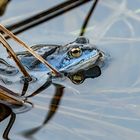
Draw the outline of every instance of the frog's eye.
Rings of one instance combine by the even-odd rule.
[[[82,52],[81,48],[77,48],[79,47],[75,48],[72,48],[69,53],[71,57],[76,58],[81,56]]]

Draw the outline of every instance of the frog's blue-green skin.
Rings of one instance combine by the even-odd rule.
[[[103,62],[105,57],[104,53],[95,47],[94,45],[90,44],[88,39],[84,37],[80,36],[82,37],[79,37],[74,41],[68,44],[63,46],[59,45],[45,45],[43,44],[32,46],[32,49],[35,51],[45,59],[55,68],[62,74],[65,74],[74,73],[82,69],[87,69],[92,66],[94,65],[98,65],[99,66]],[[28,70],[30,74],[35,75],[36,78],[38,72],[43,73],[45,74],[50,72],[50,70],[43,64],[28,52],[24,51],[22,52],[18,52],[17,55],[20,59],[20,60],[27,69]],[[18,70],[15,66],[11,65],[4,60],[5,59],[0,59],[0,75],[13,76],[13,75],[17,75],[18,71]],[[4,82],[8,81],[6,80],[8,79],[3,79]],[[0,77],[0,79],[2,79],[1,76]]]
[[[103,61],[104,57],[104,53],[96,48],[94,45],[90,44],[88,39],[84,37],[78,37],[75,41],[68,44],[64,46],[52,45],[36,45],[32,47],[33,49],[45,59],[54,67],[60,72],[63,73],[71,73],[76,72],[81,69],[85,69],[96,64],[97,66],[99,62]],[[21,61],[29,70],[38,71],[49,71],[44,64],[40,63],[36,58],[28,53],[22,52],[17,54],[19,55]],[[78,49],[79,53],[77,57],[71,55],[72,50],[77,51],[77,47]]]

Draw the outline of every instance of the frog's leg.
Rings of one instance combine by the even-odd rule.
[[[26,92],[28,88],[28,85],[29,81],[33,80],[32,79],[30,75],[26,70],[20,61],[11,47],[6,40],[2,34],[0,34],[0,41],[7,50],[7,51],[11,56],[17,65],[20,70],[23,74],[26,80],[25,81],[24,86],[22,91],[22,95],[24,95]]]
[[[0,24],[0,30],[6,34],[18,43],[27,50],[40,61],[44,64],[47,66],[45,67],[48,67],[56,76],[60,76],[62,74],[58,73],[60,72],[58,71],[54,68],[44,59],[39,55],[31,48],[27,45],[21,40],[11,32],[4,27],[4,26]]]
[[[55,114],[58,109],[58,108],[60,104],[61,99],[64,93],[64,89],[65,87],[59,84],[54,84],[54,85],[56,89],[53,99],[51,101],[49,108],[49,110],[45,119],[41,125],[32,129],[28,130],[23,132],[22,135],[24,135],[24,136],[29,138],[30,136],[30,138],[42,128],[50,121]]]

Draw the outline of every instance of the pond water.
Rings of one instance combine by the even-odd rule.
[[[23,113],[17,115],[16,120],[9,135],[12,140],[20,139],[21,140],[29,139],[42,140],[46,139],[59,140],[95,140],[140,140],[140,78],[139,74],[140,70],[140,65],[139,63],[140,57],[139,53],[140,49],[139,45],[140,41],[140,30],[139,26],[140,18],[140,0],[131,1],[133,0],[100,0],[93,15],[92,16],[89,22],[85,35],[89,39],[91,43],[96,45],[100,49],[110,56],[102,69],[101,68],[102,73],[99,77],[92,79],[90,78],[85,80],[82,84],[76,85],[68,79],[64,79],[60,81],[65,87],[63,96],[57,112],[49,122],[32,137],[28,138],[24,137],[22,132],[27,131],[33,128],[41,125],[44,120],[49,109],[50,102],[55,93],[55,89],[52,84],[49,88],[29,100],[34,104],[34,108],[27,112]],[[93,2],[92,1],[64,14],[17,35],[30,46],[36,44],[42,43],[49,44],[56,44],[63,45],[73,41],[79,35],[82,24]],[[7,7],[5,14],[0,18],[0,22],[4,25],[8,25],[14,23],[30,16],[37,12],[47,9],[64,1],[62,0],[26,0],[22,1],[16,0],[11,0]],[[17,93],[21,93],[21,89],[20,85],[15,83],[14,85],[5,85],[8,88]],[[7,125],[9,118],[8,118],[1,122],[0,128],[1,140],[3,132]],[[23,49],[11,40],[8,40],[15,51],[19,51]],[[6,57],[7,55],[5,50],[1,47],[0,50],[0,57]],[[28,91],[28,94],[33,93],[35,84],[31,84]],[[42,76],[41,82],[46,81]],[[4,85],[2,82],[0,84]]]

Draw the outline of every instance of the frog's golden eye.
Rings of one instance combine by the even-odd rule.
[[[69,53],[70,53],[70,56],[74,58],[80,57],[82,53],[82,52],[81,48],[77,48],[79,47],[75,48],[72,48]]]

